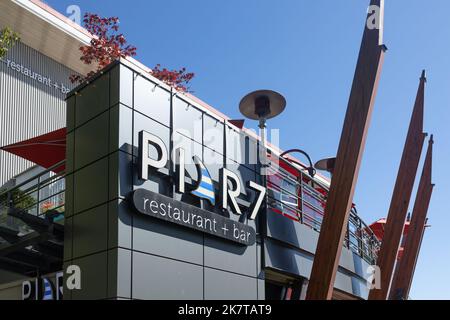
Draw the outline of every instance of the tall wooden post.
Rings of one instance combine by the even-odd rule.
[[[346,231],[356,183],[376,94],[384,55],[386,47],[382,44],[384,8],[384,0],[371,0],[359,55],[339,146],[334,170],[324,216],[306,296],[307,300],[318,300],[331,299],[335,279]]]
[[[387,300],[388,294],[402,236],[405,221],[421,155],[424,141],[426,134],[423,133],[424,99],[425,85],[426,81],[425,74],[423,70],[406,141],[392,197],[381,246],[378,256],[377,265],[379,268],[381,282],[378,287],[371,290],[369,294],[369,300]]]
[[[409,292],[413,277],[416,263],[419,253],[427,219],[427,213],[434,185],[432,183],[432,157],[433,137],[432,135],[429,144],[423,170],[417,193],[413,210],[413,215],[410,223],[403,254],[401,258],[392,282],[392,287],[390,293],[390,299],[395,300],[405,300],[409,297]]]

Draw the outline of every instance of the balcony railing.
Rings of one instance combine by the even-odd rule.
[[[65,173],[63,172],[56,174],[51,171],[62,166],[65,161],[56,164],[47,170],[41,172],[7,190],[0,192],[0,226],[7,230],[18,232],[18,236],[23,236],[34,232],[33,228],[22,220],[11,214],[12,210],[19,210],[31,216],[52,221],[59,224],[63,224],[65,205]]]
[[[306,173],[298,170],[298,177],[277,165],[273,169],[269,169],[268,182],[268,208],[273,211],[285,217],[309,227],[318,232],[320,232],[326,201],[326,195],[328,192],[328,188],[318,181],[311,177]],[[346,236],[343,245],[371,264],[375,264],[380,243],[372,231],[358,215],[356,209],[352,208],[350,214]],[[285,159],[279,159],[286,166],[291,166]]]
[[[64,232],[64,212],[65,172],[55,174],[51,171],[59,168],[65,162],[61,162],[49,169],[39,173],[28,179],[23,178],[34,171],[27,171],[15,180],[26,179],[5,191],[0,192],[0,268],[31,277],[54,272],[60,270],[63,262]]]

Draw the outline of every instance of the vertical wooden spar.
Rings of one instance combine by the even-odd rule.
[[[323,300],[332,298],[333,288],[346,231],[356,183],[376,94],[384,55],[386,47],[382,44],[384,7],[384,0],[371,0],[352,86],[340,141],[334,170],[324,216],[306,296],[306,300]]]
[[[431,136],[429,143],[426,157],[414,205],[412,219],[410,223],[403,254],[393,279],[390,295],[390,299],[397,300],[404,300],[408,298],[410,286],[414,275],[414,271],[421,245],[422,239],[426,224],[428,209],[434,185],[432,183],[432,158],[433,136]]]
[[[424,99],[425,86],[426,80],[424,70],[421,77],[413,112],[405,145],[392,197],[381,246],[378,256],[377,263],[381,274],[380,275],[381,282],[379,288],[372,289],[369,294],[369,300],[386,300],[387,298],[396,261],[408,208],[420,159],[424,141],[426,134],[423,133]]]
[[[426,229],[428,227],[428,217],[425,221],[425,223],[420,240],[420,241],[417,253],[415,259],[410,280],[405,291],[405,298],[403,299],[408,299],[415,271],[417,263],[418,258],[420,253],[420,249],[421,249],[424,236]]]

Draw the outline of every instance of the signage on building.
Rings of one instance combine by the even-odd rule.
[[[67,94],[70,90],[68,86],[60,82],[53,80],[50,76],[45,76],[34,71],[29,67],[27,67],[20,63],[13,61],[9,59],[4,59],[0,58],[0,62],[4,63],[8,69],[10,69],[30,78],[31,79],[40,83],[48,87],[59,91],[64,94]]]
[[[145,190],[141,189],[135,191],[132,196],[133,204],[138,212],[180,225],[188,227],[223,238],[247,245],[252,245],[255,241],[255,230],[244,224],[215,213],[207,211],[185,203]],[[220,169],[219,198],[221,202],[217,201],[213,182],[207,168],[198,157],[192,157],[198,172],[197,182],[190,194],[207,201],[212,205],[218,205],[224,212],[230,208],[235,215],[243,215],[242,211],[238,204],[237,199],[241,192],[241,181],[235,173],[225,168]],[[149,168],[160,169],[166,167],[168,160],[168,149],[160,138],[143,130],[139,134],[139,150],[140,178],[144,180],[148,179]],[[183,148],[175,149],[176,176],[176,191],[181,194],[186,193],[185,178],[185,152]],[[247,187],[255,191],[256,195],[247,215],[250,220],[255,219],[265,198],[266,188],[250,180]],[[149,156],[149,145],[153,146],[159,151],[156,159]]]
[[[22,300],[63,300],[63,272],[60,272],[55,275],[55,279],[53,283],[48,277],[43,277],[37,278],[33,280],[27,280],[22,283]]]
[[[244,224],[225,217],[173,199],[144,189],[139,189],[133,192],[132,198],[132,202],[136,210],[141,213],[147,215],[193,229],[216,236],[223,238],[249,246],[255,244],[255,230]]]

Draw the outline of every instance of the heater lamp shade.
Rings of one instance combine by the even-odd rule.
[[[326,158],[328,159],[323,159],[317,162],[314,166],[316,169],[324,171],[329,171],[327,172],[333,173],[333,172],[335,165],[336,158]]]
[[[264,119],[268,119],[273,118],[282,113],[286,106],[286,101],[284,97],[280,94],[274,91],[268,90],[259,90],[248,94],[241,101],[239,105],[240,112],[246,117],[253,120],[260,120],[262,116],[258,115],[258,114],[255,102],[259,99],[264,97],[268,99],[270,103],[268,112],[264,115]]]

